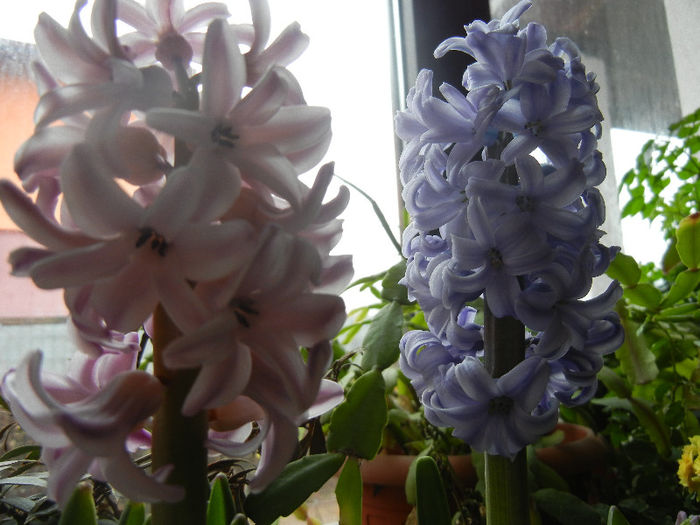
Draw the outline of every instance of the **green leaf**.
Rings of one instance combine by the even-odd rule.
[[[693,292],[700,282],[700,271],[687,270],[678,274],[673,284],[669,290],[664,296],[661,305],[663,307],[672,306],[681,300],[686,298]]]
[[[695,213],[681,220],[676,231],[677,249],[680,258],[684,265],[691,269],[697,269],[700,262],[700,213]]]
[[[417,494],[416,476],[417,458],[427,455],[432,451],[430,446],[422,450],[410,464],[406,479],[404,486],[407,503],[416,506]]]
[[[279,517],[289,515],[306,501],[311,494],[320,489],[327,480],[339,470],[343,463],[344,455],[335,453],[322,454],[307,456],[288,464],[281,473],[266,489],[261,492],[248,495],[245,502],[246,514],[258,525],[270,525]]]
[[[656,447],[659,454],[664,457],[668,457],[671,451],[670,432],[668,428],[646,400],[632,397],[629,400],[633,412],[647,433],[649,437]]]
[[[607,366],[603,366],[598,375],[599,380],[612,392],[613,392],[618,396],[622,398],[629,398],[632,394],[631,389],[625,380],[619,376],[616,372]]]
[[[629,287],[624,290],[624,297],[632,303],[651,309],[655,308],[660,304],[662,297],[662,292],[650,283],[640,283]]]
[[[656,357],[647,345],[646,340],[643,335],[637,334],[639,325],[628,319],[621,317],[621,322],[625,332],[625,340],[615,353],[619,360],[623,372],[632,384],[645,384],[655,379],[658,375],[659,371],[656,362]]]
[[[607,520],[607,525],[629,525],[629,523],[620,510],[616,506],[612,505],[609,510]]]
[[[451,525],[451,516],[446,494],[440,472],[434,459],[429,456],[424,456],[416,459],[416,508],[418,520],[418,525]]]
[[[596,525],[601,523],[601,517],[593,508],[571,493],[548,488],[536,491],[533,495],[534,500],[539,510],[562,524],[571,525]]]
[[[362,480],[359,467],[359,462],[354,458],[348,458],[339,477],[336,487],[335,492],[339,508],[339,525],[362,525]]]
[[[146,506],[142,503],[130,502],[124,510],[119,521],[119,525],[144,525],[146,521]]]
[[[607,275],[613,279],[617,280],[622,284],[626,286],[632,286],[637,284],[641,276],[641,271],[635,259],[632,257],[623,253],[618,253],[610,264],[607,270]]]
[[[69,499],[57,525],[97,525],[97,516],[91,489],[87,484],[79,484]]]
[[[340,452],[353,457],[371,459],[375,456],[381,446],[382,434],[388,419],[384,382],[381,372],[377,369],[373,369],[356,379],[347,393],[345,401],[336,408],[332,414],[326,443],[328,450]]]
[[[229,525],[235,514],[235,506],[233,498],[226,475],[219,473],[215,478],[212,484],[210,496],[207,509],[207,518],[206,525]]]
[[[364,370],[368,370],[376,366],[382,369],[389,367],[398,360],[400,352],[399,345],[403,329],[403,312],[400,304],[393,301],[381,309],[374,317],[363,340],[364,353],[362,357],[361,366]]]
[[[23,445],[9,450],[0,457],[0,462],[9,460],[17,458],[21,458],[26,457],[30,459],[38,459],[40,455],[41,451],[41,447],[37,445]]]
[[[389,269],[381,283],[382,287],[381,295],[384,300],[389,301],[395,301],[401,304],[410,304],[407,289],[403,284],[399,284],[399,281],[405,276],[406,266],[406,260],[401,260],[401,261]]]
[[[37,475],[23,475],[13,476],[5,478],[0,478],[0,485],[25,485],[41,487],[45,488],[47,485],[47,481],[45,476],[41,477],[38,473]]]
[[[244,514],[238,513],[240,514],[236,514],[230,524],[231,525],[248,525],[249,523],[247,518]]]

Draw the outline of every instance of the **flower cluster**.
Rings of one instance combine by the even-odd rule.
[[[602,117],[597,105],[595,76],[587,74],[575,43],[563,37],[548,45],[545,28],[533,22],[521,29],[518,20],[532,3],[522,0],[498,20],[466,25],[466,36],[446,39],[435,51],[436,58],[450,51],[461,51],[477,59],[464,72],[462,90],[445,83],[439,87],[442,98],[433,95],[432,71],[422,70],[407,98],[407,108],[396,116],[396,132],[405,144],[400,163],[404,202],[412,219],[403,236],[407,270],[403,282],[424,312],[430,332],[408,332],[401,342],[401,366],[421,397],[428,420],[439,426],[454,427],[454,434],[480,451],[511,457],[555,426],[559,402],[571,405],[585,403],[594,393],[603,355],[619,347],[624,336],[613,307],[622,291],[615,281],[598,297],[586,300],[594,277],[603,274],[616,251],[600,244],[605,208],[598,187],[606,173],[597,145]],[[473,302],[481,296],[494,318],[512,317],[526,325],[526,358],[502,377],[492,378],[483,364],[483,329],[475,321]]]
[[[20,248],[10,255],[14,274],[28,276],[42,289],[64,289],[72,329],[80,351],[68,376],[61,378],[42,373],[40,353],[31,354],[4,378],[2,391],[22,426],[43,446],[43,457],[50,469],[49,496],[62,504],[86,470],[137,501],[178,500],[183,490],[163,483],[165,471],[148,476],[131,463],[129,452],[148,444],[150,437],[144,426],[160,405],[164,387],[152,374],[137,369],[138,331],[153,335],[151,317],[159,304],[180,334],[164,348],[159,358],[168,370],[199,370],[182,408],[185,416],[209,411],[209,448],[228,454],[248,453],[262,446],[262,458],[251,488],[260,489],[289,461],[297,443],[298,424],[342,399],[341,387],[322,379],[332,358],[329,342],[345,320],[345,307],[338,294],[352,275],[351,257],[330,255],[341,234],[340,214],[348,202],[346,187],[331,199],[324,198],[333,175],[332,163],[321,167],[311,187],[300,181],[299,175],[315,167],[326,153],[331,138],[329,110],[306,104],[299,84],[286,66],[304,50],[309,39],[292,23],[271,44],[269,9],[265,0],[249,0],[253,24],[230,24],[226,5],[209,2],[185,12],[182,0],[147,1],[144,7],[130,0],[96,0],[88,32],[79,16],[87,1],[78,1],[67,29],[43,13],[34,32],[40,57],[33,65],[40,93],[33,134],[16,154],[15,167],[23,187],[0,181],[0,200],[11,217],[39,246]],[[117,22],[132,29],[118,35]],[[305,359],[299,347],[309,349]]]
[[[696,494],[700,493],[700,436],[696,435],[690,438],[690,443],[684,446],[681,457],[678,461],[678,467],[677,474],[681,485],[685,487],[691,492]]]

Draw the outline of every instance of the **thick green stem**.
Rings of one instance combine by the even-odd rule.
[[[530,525],[529,512],[526,457],[525,450],[521,450],[512,461],[506,457],[486,454],[485,461],[485,472],[487,525]],[[486,303],[484,325],[485,365],[493,377],[500,377],[524,359],[524,325],[519,321],[511,317],[495,318]]]
[[[184,487],[185,491],[184,499],[175,503],[160,503],[152,505],[152,525],[205,525],[209,486],[207,478],[207,451],[204,445],[207,434],[207,414],[203,411],[191,417],[183,416],[181,412],[184,400],[196,376],[197,370],[169,370],[163,364],[162,349],[180,334],[163,309],[159,306],[154,314],[153,346],[154,350],[154,371],[165,387],[165,398],[154,418],[152,449],[152,462],[154,470],[165,465],[172,465],[173,469],[166,482]]]

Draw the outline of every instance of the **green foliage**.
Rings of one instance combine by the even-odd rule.
[[[451,515],[449,509],[447,498],[440,471],[434,459],[429,456],[424,456],[416,459],[416,507],[419,525],[449,525],[451,522]]]
[[[362,480],[358,460],[354,458],[348,458],[338,479],[335,491],[336,496],[339,507],[339,525],[361,525],[362,521]]]
[[[255,494],[251,494],[246,498],[245,505],[246,514],[258,525],[268,525],[274,522],[277,518],[291,514],[314,492],[320,489],[327,480],[341,468],[345,457],[337,452],[307,456],[292,462],[286,466],[280,476],[261,492]]]
[[[669,127],[669,137],[650,140],[644,146],[637,159],[635,168],[626,173],[622,179],[619,189],[628,191],[630,199],[622,211],[622,217],[639,215],[650,221],[660,218],[666,239],[670,239],[681,220],[697,210],[700,202],[700,185],[698,181],[700,166],[697,155],[700,151],[700,109]],[[676,190],[670,188],[677,185]]]
[[[591,409],[602,411],[597,420],[603,433],[609,438],[615,452],[612,473],[617,482],[603,483],[601,490],[617,508],[611,511],[607,523],[671,524],[679,508],[697,512],[698,506],[680,486],[676,477],[677,463],[681,448],[690,436],[700,433],[700,424],[696,415],[700,409],[700,322],[699,292],[700,232],[697,213],[700,197],[700,164],[696,156],[700,151],[700,109],[669,128],[672,138],[649,141],[638,156],[636,167],[623,177],[621,187],[632,197],[623,210],[623,216],[639,215],[650,221],[657,219],[661,222],[669,246],[659,267],[653,264],[640,265],[630,256],[619,254],[609,268],[608,275],[622,283],[624,294],[617,307],[626,335],[625,342],[615,355],[606,357],[606,366],[598,376],[604,387]]]
[[[97,516],[91,488],[85,484],[80,484],[75,490],[69,499],[57,525],[97,525]]]
[[[234,500],[229,486],[228,479],[223,473],[218,473],[212,484],[210,494],[207,510],[207,520],[206,525],[229,525],[236,514]]]
[[[382,433],[387,421],[387,410],[385,398],[385,385],[381,372],[377,369],[373,369],[359,377],[352,385],[346,395],[346,400],[333,411],[331,418],[327,441],[328,450],[341,452],[352,457],[367,459],[372,459],[380,449],[382,437]]]

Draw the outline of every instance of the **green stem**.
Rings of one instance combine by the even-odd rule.
[[[154,314],[153,326],[154,372],[165,387],[164,400],[154,418],[152,445],[152,460],[153,470],[170,464],[174,467],[166,482],[184,487],[186,496],[180,501],[175,503],[158,503],[152,505],[152,525],[205,525],[209,486],[207,476],[207,451],[204,445],[207,434],[207,413],[203,411],[191,417],[182,416],[181,410],[185,398],[197,374],[197,370],[169,370],[163,365],[162,350],[167,344],[178,336],[179,332],[162,308],[159,305]]]
[[[526,457],[525,450],[521,450],[512,461],[507,457],[485,454],[485,472],[487,525],[530,525],[529,512]],[[525,337],[524,325],[519,321],[511,317],[495,318],[485,301],[484,335],[485,353],[485,364],[492,377],[499,377],[507,372],[524,359]]]

